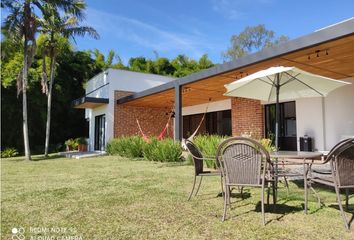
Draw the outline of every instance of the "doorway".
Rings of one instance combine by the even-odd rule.
[[[103,151],[105,150],[105,128],[106,122],[105,115],[100,115],[95,117],[95,135],[94,150]]]
[[[223,136],[231,136],[232,132],[231,121],[231,110],[222,110],[224,111],[210,112],[206,113],[204,121],[202,123],[201,121],[204,115],[205,114],[198,114],[183,116],[183,137],[188,138],[197,128],[201,122],[201,126],[197,134],[215,134]]]
[[[295,101],[280,103],[280,113],[279,132],[279,136],[278,140],[279,150],[292,151],[297,151],[297,145],[296,122],[296,106]],[[275,128],[276,116],[275,114],[276,104],[265,105],[265,129],[266,137],[272,139],[274,142],[275,134]]]

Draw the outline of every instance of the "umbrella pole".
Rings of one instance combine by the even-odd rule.
[[[276,118],[275,135],[275,143],[276,151],[280,150],[279,149],[278,146],[279,148],[279,131],[280,113],[279,95],[280,87],[280,75],[278,72],[276,75],[276,82],[275,86],[276,90]]]

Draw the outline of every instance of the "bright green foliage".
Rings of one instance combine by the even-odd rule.
[[[154,138],[152,139],[151,139],[150,143],[146,143],[144,147],[144,158],[151,161],[166,162],[180,162],[184,160],[182,157],[182,150],[181,145],[179,141],[175,141],[171,139],[165,139],[160,141],[155,138]]]
[[[209,59],[207,54],[204,54],[199,60],[198,65],[199,63],[199,69],[207,69],[214,66],[214,65],[210,59]]]
[[[217,135],[197,135],[193,140],[193,141],[200,150],[202,153],[204,157],[217,159],[216,158],[216,153],[218,146],[222,141],[226,139],[226,137]],[[216,168],[216,159],[215,161],[211,160],[205,160],[207,167],[214,168]]]
[[[129,69],[133,71],[142,72],[147,72],[147,61],[145,57],[136,57],[134,58],[130,58],[129,63]]]
[[[149,143],[145,143],[143,150],[143,157],[147,160],[154,161],[158,161],[154,158],[156,158],[156,153],[158,146],[158,140],[155,138],[151,138]]]
[[[1,152],[1,158],[8,158],[17,156],[19,154],[17,150],[14,148],[7,148],[2,151]]]
[[[143,151],[144,145],[145,143],[141,137],[137,136],[132,136],[128,137],[124,137],[118,138],[112,140],[107,144],[106,149],[107,153],[111,155],[118,155],[124,157],[135,158],[139,158],[143,157]]]
[[[73,150],[77,149],[78,145],[77,141],[75,139],[71,138],[67,140],[66,139],[65,144],[67,148],[67,150]]]
[[[272,145],[272,140],[267,138],[261,138],[263,139],[259,140],[260,144],[269,152],[276,151],[276,149],[274,145]]]
[[[1,77],[1,83],[4,87],[8,87],[12,85],[16,85],[16,81],[18,74],[21,70],[23,66],[23,56],[22,52],[16,52],[14,55],[8,62],[4,62],[2,66]]]
[[[186,76],[192,73],[199,71],[198,64],[195,60],[189,58],[185,55],[178,55],[176,58],[171,61],[172,66],[176,69],[176,70],[173,75],[173,76],[177,77],[181,77]]]
[[[84,95],[85,91],[83,87],[85,82],[103,70],[91,58],[90,53],[79,51],[75,51],[70,47],[64,47],[57,56],[58,65],[55,77],[55,82],[53,88],[53,107],[51,128],[53,132],[50,147],[51,151],[64,150],[60,148],[65,140],[78,136],[86,136],[84,110],[76,109],[72,108],[70,104],[72,100],[76,99]],[[17,48],[17,52],[11,53],[2,56],[1,87],[1,102],[2,124],[1,134],[2,136],[2,148],[15,147],[21,154],[23,151],[22,120],[22,97],[17,98],[16,89],[16,81],[17,75],[16,66],[24,65],[21,61],[22,56],[21,49]],[[33,153],[42,152],[45,133],[46,109],[46,95],[42,94],[40,81],[42,69],[42,62],[41,55],[37,54],[34,59],[32,66],[29,73],[29,83],[27,91],[29,97],[28,102],[29,131],[31,143],[31,149]],[[39,41],[38,48],[42,47]]]
[[[121,59],[119,55],[113,50],[110,50],[108,53],[107,57],[97,49],[92,50],[94,51],[89,51],[93,56],[97,65],[98,66],[103,69],[111,68],[116,69],[127,69],[127,67],[123,64]]]
[[[79,146],[80,144],[87,145],[88,144],[86,138],[82,137],[78,137],[80,138],[76,138],[75,140]]]
[[[165,139],[160,141],[155,138],[150,139],[149,143],[145,142],[141,137],[137,136],[131,136],[118,138],[112,140],[107,144],[106,151],[111,155],[118,155],[123,157],[136,158],[144,158],[151,161],[166,162],[179,162],[183,161],[182,155],[182,151],[181,147],[180,142],[169,139]]]
[[[170,62],[169,59],[165,58],[159,58],[152,62],[155,69],[156,74],[163,75],[173,75],[175,69]]]

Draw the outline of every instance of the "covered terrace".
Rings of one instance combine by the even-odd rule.
[[[336,79],[350,79],[354,77],[354,18],[345,21],[322,29],[310,34],[287,42],[238,59],[234,61],[221,64],[211,68],[138,93],[136,93],[117,99],[117,105],[134,106],[153,108],[169,108],[173,105],[175,110],[174,133],[175,139],[182,139],[182,107],[185,107],[208,103],[210,100],[214,102],[230,98],[222,95],[225,91],[224,85],[260,70],[275,66],[294,66],[312,73]],[[238,104],[242,99],[237,100],[232,99],[234,106],[232,106],[232,117],[234,118],[237,113]],[[238,120],[233,119],[232,130],[234,136],[237,134]]]

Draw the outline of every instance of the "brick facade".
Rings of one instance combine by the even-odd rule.
[[[259,100],[255,100],[243,98],[236,97],[232,98],[231,102],[232,132],[232,136],[240,136],[244,134],[250,134],[254,137],[259,138],[264,136],[264,106],[262,106]]]
[[[167,122],[169,117],[168,112],[169,114],[170,109],[162,108],[155,108],[121,105],[115,104],[114,111],[114,137],[116,138],[122,136],[141,135],[136,121],[138,119],[141,126],[143,132],[148,136],[158,136],[164,128]],[[115,91],[115,101],[120,98],[126,96],[131,95],[131,92]],[[173,118],[170,121],[167,137],[173,138]]]
[[[138,119],[144,133],[149,136],[158,136],[164,128],[167,122],[169,116],[168,114],[171,109],[161,108],[154,108],[134,106],[122,105],[115,104],[114,111],[114,137],[137,135],[141,135],[136,120]],[[260,138],[264,136],[264,106],[261,105],[260,101],[249,99],[236,97],[231,99],[232,136],[240,136],[244,134],[252,134],[252,137]],[[115,91],[115,101],[119,98],[133,94],[131,93],[133,92]],[[171,119],[167,136],[173,138],[173,119]],[[189,123],[192,124],[194,130],[198,122]],[[201,129],[205,128],[205,122],[201,128]]]

